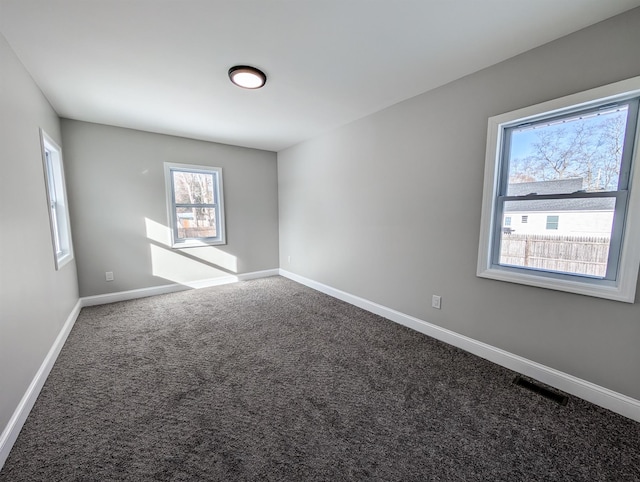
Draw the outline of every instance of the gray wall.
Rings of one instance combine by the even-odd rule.
[[[275,153],[63,119],[62,127],[71,211],[81,297],[176,283],[187,285],[194,281],[274,268],[278,268],[278,243],[277,166]],[[212,246],[183,249],[171,249],[169,243],[163,162],[171,162],[221,167],[223,171],[227,244],[223,246]],[[105,282],[105,271],[114,271],[115,281]]]
[[[0,432],[4,429],[78,299],[78,287],[74,260],[56,272],[50,231],[39,134],[39,128],[43,128],[57,143],[61,143],[59,121],[56,114],[8,45],[4,37],[0,35],[0,156],[2,186],[0,190]]]
[[[419,318],[640,400],[640,303],[628,304],[478,278],[476,271],[488,117],[634,76],[639,75],[640,9],[634,10],[399,104],[323,136],[282,151],[278,156],[280,219],[280,263],[284,269]],[[442,294],[442,311],[430,308],[431,294]]]

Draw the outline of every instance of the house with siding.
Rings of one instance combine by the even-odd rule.
[[[574,199],[554,199],[511,201],[505,202],[502,227],[505,234],[523,234],[590,236],[610,236],[615,206],[615,198],[604,197],[600,198]],[[583,190],[583,178],[577,178],[567,179],[509,184],[507,192],[508,196],[524,196],[535,193],[539,195],[548,194],[568,194]]]

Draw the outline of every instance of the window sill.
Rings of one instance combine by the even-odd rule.
[[[74,258],[73,254],[69,253],[68,253],[56,258],[56,270],[59,270],[74,259]]]
[[[588,280],[582,281],[578,279],[574,280],[565,278],[558,278],[520,272],[507,268],[492,268],[478,269],[477,276],[479,277],[560,291],[623,302],[634,303],[635,299],[635,283],[631,283],[626,289],[613,283],[602,280]]]
[[[195,240],[188,240],[190,241],[179,242],[175,242],[170,246],[174,249],[189,248],[201,247],[226,245],[226,241],[224,240],[209,241]]]

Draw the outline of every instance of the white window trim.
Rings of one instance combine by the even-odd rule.
[[[54,257],[55,269],[59,270],[74,259],[73,245],[72,240],[65,178],[62,151],[55,141],[40,128],[40,138],[46,195],[47,208],[50,224],[51,239]],[[50,188],[51,184],[57,184],[58,197],[56,205],[63,207],[56,219],[52,209],[52,193]],[[51,153],[51,168],[54,172],[53,180],[50,176],[49,162],[46,155],[47,151]],[[60,251],[55,248],[59,243]]]
[[[477,276],[481,277],[619,301],[634,303],[640,261],[640,122],[638,122],[629,183],[630,196],[620,255],[618,275],[615,282],[607,282],[593,283],[579,277],[557,278],[537,275],[534,271],[530,273],[502,268],[491,264],[491,252],[493,244],[495,209],[500,163],[500,147],[502,143],[503,127],[518,121],[524,122],[547,116],[553,113],[585,108],[609,100],[614,101],[622,96],[634,97],[640,95],[640,76],[521,109],[489,118],[488,126],[481,222],[477,271]]]
[[[186,248],[203,246],[222,245],[226,245],[226,235],[224,209],[224,200],[222,168],[209,166],[164,162],[166,197],[169,229],[171,233],[171,248]],[[218,203],[217,212],[217,220],[218,236],[210,239],[192,239],[180,240],[176,239],[175,230],[176,223],[175,212],[173,200],[173,193],[171,183],[171,169],[176,169],[208,173],[214,172],[217,173],[217,197]]]

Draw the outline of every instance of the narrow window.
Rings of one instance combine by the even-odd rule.
[[[630,302],[634,302],[640,257],[640,189],[631,187],[640,183],[637,148],[640,95],[640,77],[490,118],[489,126],[482,221],[478,265],[478,276]],[[504,228],[507,219],[516,214],[529,226],[523,233]]]
[[[40,132],[41,146],[47,203],[50,225],[55,267],[57,271],[73,259],[73,253],[68,206],[61,148],[42,130]]]
[[[225,244],[223,197],[222,184],[222,168],[203,166],[165,163],[165,173],[167,188],[167,200],[173,247],[187,247],[203,245],[216,245]]]

